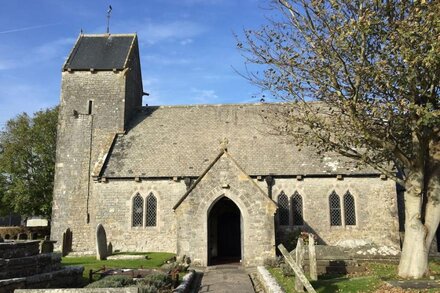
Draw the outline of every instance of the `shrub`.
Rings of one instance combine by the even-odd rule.
[[[131,277],[127,276],[120,275],[116,275],[114,276],[109,276],[105,277],[86,286],[88,288],[115,288],[126,287],[132,285],[136,284],[135,283]]]
[[[280,265],[280,267],[284,276],[294,276],[294,272],[292,268],[291,268],[289,264],[284,263]]]
[[[139,290],[140,293],[155,293],[159,292],[159,290],[156,286],[152,285],[145,285],[147,286],[140,287]]]
[[[268,267],[273,268],[279,267],[280,265],[283,261],[283,257],[282,256],[278,256],[274,258],[266,258],[264,261],[264,266]]]
[[[301,235],[301,231],[297,229],[296,229],[292,231],[285,231],[284,233],[280,233],[276,236],[278,236],[276,240],[277,246],[282,243],[284,246],[289,252],[295,249],[298,239]]]
[[[164,289],[165,288],[172,288],[172,284],[173,284],[171,277],[167,274],[161,273],[154,273],[152,274],[147,276],[143,278],[136,281],[136,285],[143,290],[141,291],[144,292],[157,292],[158,288]],[[155,291],[148,291],[149,289],[153,290],[153,286],[157,290]]]

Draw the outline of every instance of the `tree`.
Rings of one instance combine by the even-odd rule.
[[[37,112],[30,118],[26,113],[21,114],[7,122],[5,129],[0,134],[0,200],[2,204],[2,209],[0,212],[8,212],[12,211],[24,215],[39,215],[50,218],[51,212],[53,185],[55,161],[56,133],[57,125],[58,107]]]
[[[440,221],[440,100],[440,1],[356,0],[279,0],[272,3],[279,13],[265,26],[257,30],[246,30],[244,40],[238,43],[248,63],[265,66],[261,72],[250,72],[245,76],[277,98],[287,101],[287,110],[275,113],[283,123],[275,122],[279,131],[293,137],[297,143],[315,147],[319,151],[333,151],[362,163],[372,166],[387,175],[405,188],[405,238],[399,266],[399,277],[419,278],[428,272],[428,252]]]

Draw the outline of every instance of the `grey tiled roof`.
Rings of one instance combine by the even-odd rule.
[[[162,177],[185,176],[199,176],[215,158],[218,154],[220,149],[220,142],[226,138],[228,142],[228,151],[248,175],[309,175],[378,173],[368,168],[361,170],[355,168],[353,162],[335,154],[317,155],[310,149],[304,148],[300,150],[291,142],[284,137],[271,134],[270,128],[261,116],[262,111],[267,111],[268,107],[277,107],[277,104],[240,104],[226,105],[207,105],[146,107],[133,121],[127,133],[116,138],[114,146],[102,173],[103,177]]]
[[[92,69],[97,70],[111,70],[115,69],[119,70],[125,68],[127,59],[130,53],[132,46],[136,39],[136,34],[122,35],[100,34],[102,35],[80,35],[69,57],[64,66],[65,70],[69,69],[76,70],[88,70]]]

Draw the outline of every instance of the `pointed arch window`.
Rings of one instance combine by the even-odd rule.
[[[295,192],[291,199],[291,203],[293,215],[293,225],[300,226],[304,225],[303,212],[303,200],[301,195],[297,192]]]
[[[356,219],[355,202],[354,198],[349,191],[346,192],[343,199],[344,205],[344,215],[345,225],[356,225]]]
[[[146,226],[148,227],[152,227],[156,226],[157,216],[157,200],[153,193],[151,193],[147,196],[146,201]]]
[[[330,216],[330,225],[333,226],[340,226],[342,225],[341,216],[341,209],[340,198],[338,194],[337,194],[333,191],[330,196],[329,198]]]
[[[144,201],[142,197],[138,194],[132,199],[132,227],[142,227],[143,225],[143,212],[144,206],[143,208]]]
[[[289,225],[289,205],[288,198],[285,194],[284,192],[281,192],[278,197],[278,206],[279,224],[282,225]]]

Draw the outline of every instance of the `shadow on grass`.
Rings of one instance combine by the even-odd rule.
[[[325,276],[325,279],[323,279],[316,281],[312,281],[311,284],[315,290],[321,293],[332,293],[336,292],[340,289],[339,282],[344,282],[350,280],[346,277]]]

